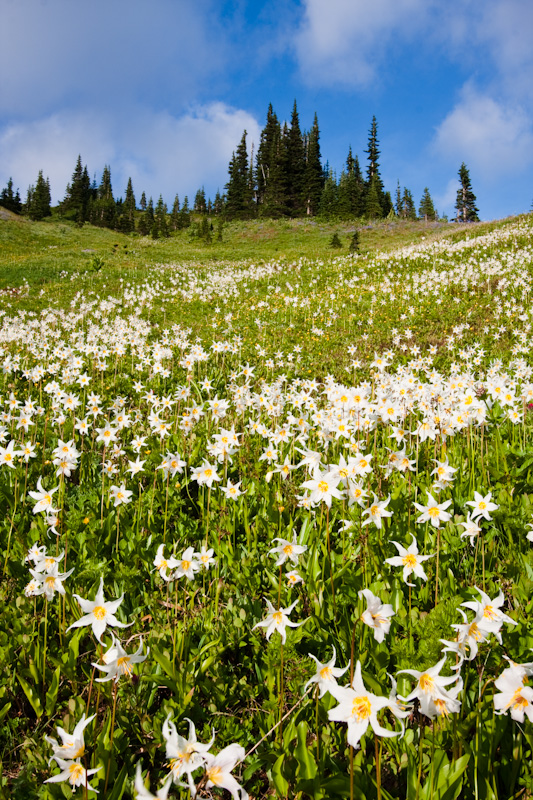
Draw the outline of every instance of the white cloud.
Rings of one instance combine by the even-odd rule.
[[[248,131],[248,143],[259,141],[260,129],[258,122],[246,111],[229,107],[219,102],[197,107],[177,118],[166,112],[155,113],[146,109],[136,108],[128,120],[88,110],[81,112],[63,112],[28,123],[22,122],[12,124],[0,132],[0,182],[3,187],[10,175],[24,198],[27,186],[34,183],[40,168],[50,180],[54,203],[62,199],[79,154],[87,165],[92,179],[94,171],[99,182],[104,164],[110,165],[115,196],[123,195],[128,177],[132,178],[134,190],[138,198],[143,190],[156,200],[160,193],[169,204],[176,193],[182,198],[187,194],[192,202],[196,190],[204,184],[207,195],[213,197],[218,187],[221,193],[228,178],[228,163],[241,138],[244,128]]]
[[[474,166],[482,173],[485,180],[498,179],[505,173],[522,171],[533,162],[533,126],[531,118],[521,106],[499,101],[475,88],[471,84],[463,88],[459,101],[438,127],[433,144],[433,151],[449,159],[454,158],[458,164],[464,160],[469,166]]]
[[[149,96],[158,98],[161,107],[176,108],[192,99],[208,79],[223,69],[229,52],[217,26],[216,3],[212,0],[124,0],[0,0],[0,15],[2,30],[2,45],[0,49],[0,113],[6,117],[42,116],[60,108],[86,105],[116,108]]]
[[[303,79],[310,83],[329,84],[333,83],[348,86],[362,86],[370,83],[380,69],[382,57],[389,54],[393,38],[414,39],[425,22],[432,3],[425,0],[374,0],[373,4],[365,0],[304,0],[304,18],[294,41]]]

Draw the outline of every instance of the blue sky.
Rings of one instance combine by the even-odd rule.
[[[492,219],[531,210],[533,192],[533,1],[521,0],[464,0],[459,5],[439,0],[271,0],[267,2],[201,0],[0,0],[0,187],[12,176],[23,197],[41,168],[50,179],[54,203],[62,198],[79,153],[98,182],[104,165],[110,164],[115,197],[123,194],[130,175],[138,200],[142,191],[171,203],[175,194],[192,197],[201,185],[211,198],[227,182],[227,164],[245,128],[256,147],[270,101],[280,119],[289,119],[296,98],[302,128],[310,128],[316,110],[320,127],[322,157],[340,174],[350,145],[365,168],[367,136],[373,114],[377,118],[381,152],[381,170],[385,185],[394,196],[397,181],[411,190],[417,204],[427,185],[439,211],[452,216],[461,161],[467,164],[482,219]]]

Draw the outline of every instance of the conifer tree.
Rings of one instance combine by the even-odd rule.
[[[317,214],[320,206],[320,200],[324,185],[324,179],[321,161],[320,146],[319,141],[320,135],[317,116],[315,112],[312,128],[307,138],[306,147],[306,155],[304,177],[304,202],[305,212],[308,216]]]
[[[226,215],[230,218],[249,218],[252,214],[252,188],[249,182],[250,175],[246,142],[247,133],[245,129],[237,150],[232,156],[229,167],[229,180],[226,186],[227,196],[225,211]]]
[[[147,201],[145,192],[143,191],[141,196],[140,203],[140,207],[141,211],[145,211],[147,207]]]
[[[132,184],[132,180],[129,176],[127,185],[124,203],[123,212],[126,222],[126,226],[122,229],[127,233],[135,231],[135,220],[136,202]]]
[[[420,203],[418,214],[420,218],[426,221],[436,219],[436,214],[434,206],[428,187],[425,187]]]
[[[279,142],[281,134],[280,124],[271,104],[269,104],[267,115],[266,124],[261,133],[259,146],[257,152],[255,168],[256,201],[260,209],[264,203],[272,165],[271,160],[275,155]]]
[[[379,181],[375,174],[371,179],[366,193],[364,214],[371,219],[378,218],[383,216],[383,209],[380,203],[378,188]]]
[[[300,215],[304,209],[304,195],[305,153],[304,143],[300,127],[296,101],[295,99],[291,118],[291,122],[286,141],[286,175],[287,197],[287,208],[289,215],[295,217]]]
[[[457,194],[455,207],[457,211],[457,222],[479,222],[479,212],[476,206],[476,197],[473,193],[470,180],[469,171],[463,161],[459,170],[460,187]]]
[[[62,214],[68,218],[74,220],[80,227],[88,219],[89,213],[89,208],[92,194],[90,180],[87,168],[82,166],[81,154],[78,157],[71,181],[67,186],[66,190],[65,197],[60,206]]]
[[[105,165],[102,176],[101,182],[98,188],[96,200],[93,202],[91,210],[91,220],[92,224],[102,227],[115,228],[116,220],[116,205],[113,196],[110,167]]]
[[[412,220],[416,219],[416,210],[414,200],[411,191],[404,187],[402,198],[402,204],[401,217],[404,219],[410,219]]]
[[[377,132],[377,121],[375,116],[373,116],[369,133],[368,143],[368,147],[365,151],[368,155],[368,161],[366,181],[365,213],[369,215],[368,208],[372,209],[372,216],[383,216],[386,205],[387,205],[382,181],[379,169],[379,157],[380,153]],[[372,196],[369,201],[368,195],[372,192]],[[378,214],[378,206],[380,210]]]
[[[217,216],[221,215],[223,211],[224,207],[224,200],[220,193],[218,189],[217,190],[213,204],[213,213]]]
[[[150,197],[145,210],[142,214],[139,220],[138,226],[138,230],[141,235],[146,236],[152,234],[153,229],[154,225],[154,213],[153,202],[152,197]]]
[[[28,191],[27,198],[24,210],[27,215],[33,220],[37,221],[41,220],[45,217],[51,215],[51,197],[50,186],[48,178],[44,179],[42,170],[39,170],[38,177],[35,186],[29,186]]]
[[[179,224],[180,216],[179,218],[180,206],[179,197],[176,193],[174,200],[173,205],[170,216],[170,225],[171,229],[175,231],[179,229]]]
[[[155,228],[157,236],[153,238],[162,237],[168,237],[168,226],[167,219],[168,209],[163,200],[162,195],[160,195],[155,209],[153,229]]]
[[[335,174],[329,169],[329,165],[325,165],[328,171],[321,197],[319,211],[321,216],[332,218],[338,215],[338,187]]]
[[[5,188],[2,191],[0,195],[0,206],[14,213],[19,214],[22,212],[22,205],[18,188],[15,194],[13,191],[13,179],[10,177]]]
[[[203,214],[207,213],[207,207],[204,187],[201,187],[196,193],[193,209],[197,213]]]
[[[265,189],[263,204],[260,208],[261,215],[273,218],[278,218],[287,214],[287,199],[286,150],[288,134],[288,126],[284,125],[283,129],[278,130],[271,144],[271,151],[269,159],[269,168],[268,179]]]

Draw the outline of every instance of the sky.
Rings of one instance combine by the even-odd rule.
[[[531,0],[464,0],[458,5],[442,0],[234,0],[5,0],[0,0],[0,189],[10,176],[23,197],[41,169],[50,181],[53,204],[62,199],[79,155],[99,184],[104,166],[109,164],[115,197],[123,196],[130,176],[136,196],[162,197],[171,206],[176,194],[192,201],[200,186],[211,199],[227,182],[229,161],[246,128],[248,145],[257,147],[270,102],[280,120],[289,120],[296,99],[301,129],[309,130],[317,113],[322,159],[340,176],[350,145],[365,171],[368,133],[373,115],[377,118],[382,179],[394,198],[397,182],[411,190],[417,206],[427,186],[439,212],[453,218],[460,164],[466,162],[482,220],[495,219],[531,210],[533,202],[533,6]]]

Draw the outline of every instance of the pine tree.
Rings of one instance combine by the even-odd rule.
[[[224,209],[224,200],[220,193],[218,189],[217,190],[213,204],[213,213],[217,216],[221,215]]]
[[[90,180],[87,168],[82,166],[81,154],[78,157],[71,181],[67,186],[66,190],[65,197],[61,204],[61,213],[69,219],[74,220],[80,227],[88,219],[89,213],[89,207],[92,194]]]
[[[126,219],[126,223],[127,233],[135,231],[135,221],[136,201],[133,189],[131,176],[128,180],[124,204],[124,216]]]
[[[175,231],[179,229],[179,225],[180,217],[179,218],[180,206],[179,197],[176,193],[170,216],[170,225],[171,229]]]
[[[226,186],[227,196],[225,211],[226,215],[230,218],[239,218],[243,219],[252,216],[252,188],[249,184],[250,177],[246,141],[247,133],[245,129],[237,150],[233,155],[228,168],[229,174],[229,180]]]
[[[204,186],[196,192],[193,209],[197,213],[203,214],[207,213],[207,207]]]
[[[259,146],[257,152],[255,168],[256,202],[260,209],[264,203],[272,165],[271,161],[279,144],[281,133],[280,124],[271,104],[269,104],[267,115],[266,125],[261,133]]]
[[[329,169],[329,165],[325,165],[328,171],[321,197],[319,211],[320,215],[329,218],[334,217],[338,215],[338,202],[339,198],[338,191],[338,187],[335,174]]]
[[[141,211],[145,211],[147,207],[147,201],[145,192],[143,191],[141,196],[140,203],[140,207]]]
[[[50,186],[48,178],[44,179],[42,170],[39,171],[37,181],[35,185],[28,188],[27,198],[24,210],[27,215],[33,220],[37,221],[41,220],[45,217],[51,215],[51,197]]]
[[[416,219],[416,210],[414,200],[411,191],[404,187],[402,198],[401,217],[404,219],[409,219],[413,220]]]
[[[320,135],[317,116],[315,112],[313,125],[307,138],[306,147],[306,156],[304,176],[304,202],[305,212],[308,216],[317,214],[320,206],[320,200],[324,185],[324,179],[321,161],[320,146],[319,141]]]
[[[93,203],[91,209],[91,220],[92,224],[102,227],[111,228],[115,228],[117,214],[115,201],[113,197],[110,166],[106,165],[103,170],[102,179],[97,191],[96,199]]]
[[[426,222],[429,220],[436,220],[436,214],[434,206],[428,187],[425,187],[420,203],[418,214],[420,218],[423,218]]]
[[[157,233],[157,237],[168,237],[168,226],[167,219],[168,209],[163,200],[162,195],[160,195],[154,213],[154,221],[152,235],[154,235],[153,231],[155,227]]]
[[[377,121],[375,116],[373,116],[369,133],[368,143],[368,147],[365,151],[368,155],[368,160],[367,173],[365,185],[366,192],[365,203],[365,214],[369,214],[368,209],[372,207],[374,216],[383,216],[385,208],[387,204],[384,191],[384,188],[379,169],[379,157],[380,153],[377,132]],[[372,191],[372,198],[369,200],[368,196]],[[378,205],[380,210],[379,214],[377,213]],[[374,192],[376,194],[377,202],[374,196]]]
[[[470,180],[469,171],[463,161],[459,170],[460,187],[457,193],[457,197],[455,207],[457,211],[457,222],[479,222],[479,212],[476,206],[476,197],[473,193]]]
[[[6,209],[14,213],[19,214],[22,212],[22,205],[18,188],[15,194],[13,191],[13,181],[10,176],[6,188],[4,188],[0,194],[0,205]]]
[[[375,175],[371,178],[365,199],[365,207],[364,212],[367,217],[371,219],[378,218],[383,216],[383,209],[380,203],[378,189],[378,180]]]
[[[287,209],[290,216],[296,217],[304,212],[304,179],[306,163],[304,142],[300,128],[297,106],[295,99],[291,119],[291,123],[286,142],[286,175],[287,197]]]
[[[283,129],[278,130],[271,144],[271,152],[269,158],[269,165],[268,180],[266,184],[263,204],[260,208],[260,215],[272,218],[278,218],[287,214],[287,199],[286,150],[288,135],[288,129],[285,123]]]
[[[138,230],[141,235],[146,236],[152,234],[153,229],[154,225],[154,211],[152,198],[150,197],[145,210],[142,214],[139,220],[138,226]]]
[[[402,200],[400,183],[398,179],[395,195],[395,211],[397,216],[402,218]]]

